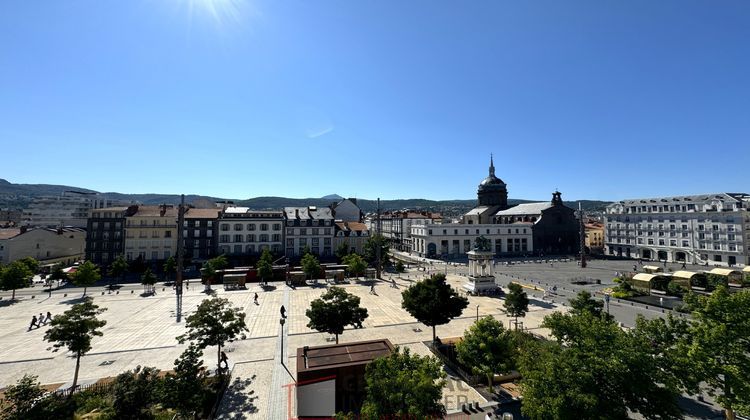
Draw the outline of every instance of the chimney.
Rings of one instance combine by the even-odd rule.
[[[295,209],[295,218],[299,218],[299,209]]]
[[[162,204],[161,206],[160,213],[160,217],[163,217],[165,215],[167,207],[166,204]]]

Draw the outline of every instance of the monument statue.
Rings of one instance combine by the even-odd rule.
[[[481,235],[475,239],[474,246],[474,251],[485,252],[491,252],[491,240],[487,238],[486,238],[482,235]]]

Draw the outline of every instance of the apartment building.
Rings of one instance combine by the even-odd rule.
[[[22,224],[28,226],[53,227],[67,226],[80,227],[86,227],[88,219],[94,209],[116,206],[122,202],[104,197],[96,193],[73,191],[64,191],[61,195],[36,197],[22,213]]]
[[[219,219],[223,210],[217,208],[207,209],[187,208],[184,215],[183,228],[184,258],[188,259],[194,263],[200,263],[216,256],[219,244]]]
[[[125,244],[125,233],[126,217],[132,216],[137,210],[139,206],[130,206],[126,207],[111,207],[92,209],[91,216],[87,221],[87,231],[85,252],[87,260],[91,261],[98,265],[107,266],[120,255],[124,254]]]
[[[38,260],[43,264],[51,264],[61,262],[70,264],[83,258],[85,254],[86,233],[85,229],[72,227],[60,228],[39,228],[29,229],[22,227],[20,228],[0,229],[0,264],[7,264],[26,257],[32,257]]]
[[[304,255],[305,250],[309,249],[311,253],[323,257],[329,257],[333,255],[334,219],[331,208],[325,207],[307,206],[309,207],[284,207],[286,257],[300,257]]]
[[[433,257],[452,258],[461,257],[473,249],[476,238],[482,236],[490,240],[495,255],[500,257],[530,254],[534,249],[533,222],[515,222],[510,224],[466,224],[460,223],[415,225],[411,227],[412,253],[421,257]]]
[[[176,255],[177,241],[177,225],[178,209],[174,206],[165,204],[156,206],[138,206],[134,213],[126,217],[124,246],[126,259],[130,261],[138,259],[144,262],[151,262],[162,261]]]
[[[283,230],[284,216],[283,212],[271,210],[265,211],[257,211],[244,207],[229,207],[224,210],[219,223],[219,234],[218,248],[219,254],[225,254],[231,256],[246,256],[259,255],[265,248],[275,254],[281,254],[283,250]]]
[[[335,226],[333,244],[334,252],[343,243],[348,244],[350,251],[356,253],[363,254],[366,241],[370,238],[370,234],[369,230],[365,224],[360,222],[342,222],[336,221]]]
[[[412,247],[411,227],[415,225],[436,224],[442,223],[442,217],[440,213],[436,213],[425,211],[402,210],[383,213],[380,217],[380,231],[383,236],[391,241],[392,246],[399,250],[406,251],[411,251]]]
[[[605,221],[605,252],[610,255],[663,261],[730,266],[750,264],[748,249],[750,242],[750,195],[743,193],[713,193],[685,196],[647,198],[624,200],[609,205],[606,210]]]

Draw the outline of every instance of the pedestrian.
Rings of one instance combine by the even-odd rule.
[[[633,266],[633,271],[636,272],[637,270],[637,266],[635,263]]]
[[[254,297],[254,302],[257,306],[258,304],[258,296],[257,292],[255,292]]]
[[[374,282],[373,284],[371,284],[370,288],[370,292],[368,293],[372,294],[375,294],[375,287]]]
[[[46,322],[51,322],[52,318],[51,312],[48,311],[46,315]]]
[[[286,318],[286,310],[284,306],[282,305],[280,309],[280,313],[282,318]]]
[[[681,265],[682,269],[686,269],[686,264],[683,260],[682,267]]]
[[[225,369],[228,369],[228,358],[225,352],[223,350],[221,353],[221,359],[220,364],[223,363],[224,363],[225,367]]]
[[[39,322],[38,322],[41,327],[42,324],[46,324],[46,320],[44,315],[45,314],[41,313],[39,315]]]
[[[30,331],[32,328],[33,327],[38,327],[37,321],[37,317],[35,316],[33,316],[28,330]]]
[[[391,287],[394,288],[396,288],[397,287],[395,279],[392,279]]]

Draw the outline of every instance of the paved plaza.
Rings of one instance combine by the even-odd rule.
[[[227,291],[215,286],[217,296],[224,297],[246,312],[249,332],[246,339],[231,343],[226,349],[235,380],[221,406],[222,418],[287,418],[289,405],[285,386],[293,382],[296,364],[293,359],[298,347],[330,344],[328,335],[307,328],[306,310],[310,301],[320,296],[326,289],[325,284],[291,289],[280,283],[273,290],[264,291],[256,285],[251,285],[248,290]],[[83,385],[143,365],[169,370],[185,346],[177,343],[175,337],[184,332],[184,322],[177,324],[175,318],[175,299],[171,289],[158,286],[156,296],[141,297],[137,291],[122,290],[120,294],[102,294],[101,288],[88,288],[96,304],[107,309],[100,317],[108,322],[103,329],[104,336],[94,338],[91,352],[81,359],[80,381]],[[43,384],[70,385],[76,361],[62,349],[56,351],[42,339],[47,326],[27,331],[31,317],[48,311],[55,315],[61,313],[80,300],[82,289],[63,289],[50,295],[22,293],[16,303],[10,304],[4,293],[0,304],[0,341],[4,344],[0,350],[0,388],[13,383],[27,373],[38,375]],[[413,271],[397,277],[397,289],[386,282],[376,282],[375,294],[370,294],[369,284],[353,283],[341,286],[360,297],[362,306],[368,309],[369,316],[361,329],[348,329],[340,337],[341,342],[387,338],[394,344],[408,347],[416,354],[430,354],[423,342],[431,340],[431,329],[419,323],[401,308],[401,291],[426,273]],[[508,319],[501,311],[502,299],[488,297],[469,297],[470,304],[461,316],[448,324],[436,328],[439,337],[459,336],[480,316],[492,315],[508,325]],[[444,392],[445,403],[449,410],[471,401],[485,402],[481,396],[449,372],[450,376]],[[524,322],[526,328],[537,329],[544,316],[559,308],[546,304],[532,307]],[[194,286],[184,294],[183,316],[187,316],[207,296]],[[281,347],[282,330],[279,321],[279,308],[284,303],[288,316],[283,332],[284,352],[282,360]],[[215,366],[215,347],[205,352],[204,363],[209,366]],[[451,273],[447,278],[453,286],[459,288],[465,279]],[[253,303],[254,291],[259,293],[259,305]]]

